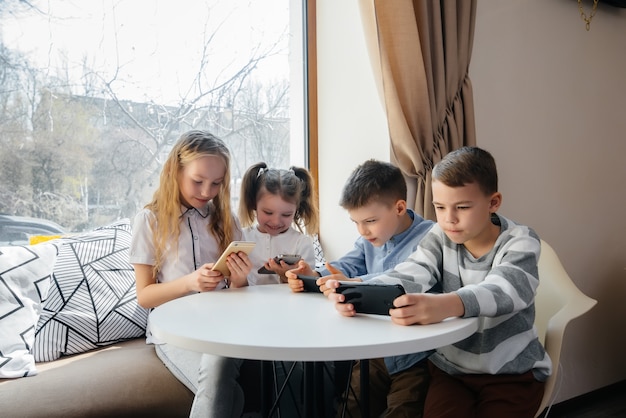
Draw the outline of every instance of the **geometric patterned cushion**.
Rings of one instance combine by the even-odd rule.
[[[56,245],[46,243],[36,246],[9,246],[0,248],[0,378],[14,378],[36,375],[35,362],[31,352],[35,337],[35,328],[41,312],[41,307],[49,292],[51,275],[57,252]]]
[[[315,257],[316,258],[315,269],[318,269],[325,268],[326,261],[325,259],[323,250],[319,239],[319,235],[314,233],[313,237],[313,241]]]
[[[128,218],[97,229],[90,232],[61,239],[59,253],[53,272],[51,287],[37,326],[33,353],[36,361],[53,361],[61,356],[80,353],[128,339],[144,336],[148,311],[137,304],[134,271],[129,261],[129,248],[131,237],[131,227]]]

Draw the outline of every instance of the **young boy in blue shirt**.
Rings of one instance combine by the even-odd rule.
[[[303,291],[303,282],[297,279],[296,274],[323,276],[317,282],[323,292],[327,290],[323,283],[328,279],[365,281],[393,267],[408,257],[416,248],[418,243],[434,223],[425,220],[407,207],[406,198],[407,192],[406,183],[400,170],[391,164],[370,159],[356,168],[346,182],[342,194],[340,205],[347,210],[360,235],[351,251],[325,268],[315,272],[304,261],[294,270],[287,272],[290,287],[295,292]],[[421,417],[423,402],[428,382],[426,359],[431,352],[427,352],[370,360],[370,416],[398,417],[402,416]],[[354,365],[350,384],[358,394],[360,380],[360,363]],[[353,417],[360,416],[359,405],[351,395],[348,399],[347,409]]]
[[[498,192],[496,163],[490,153],[477,147],[463,147],[448,154],[433,168],[432,181],[433,202],[438,222],[421,241],[416,251],[404,262],[399,264],[391,271],[378,276],[374,281],[402,284],[408,293],[396,299],[390,313],[393,322],[403,325],[437,323],[449,317],[479,317],[479,329],[475,334],[455,344],[438,348],[428,361],[431,379],[425,403],[424,418],[476,417],[487,418],[514,417],[534,417],[542,399],[545,379],[551,374],[551,362],[539,340],[533,324],[535,319],[534,300],[539,281],[537,264],[541,247],[539,238],[533,230],[496,214],[502,202],[502,195]],[[330,291],[329,298],[336,302],[336,309],[344,316],[355,316],[354,307],[339,294]],[[422,293],[435,285],[442,285],[443,294]],[[339,282],[333,280],[325,282],[327,287],[334,290]]]

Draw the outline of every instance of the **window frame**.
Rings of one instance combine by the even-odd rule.
[[[305,148],[306,155],[305,159],[308,163],[308,168],[314,180],[316,192],[319,200],[319,165],[318,142],[318,106],[317,83],[317,61],[316,0],[305,0],[305,26],[304,30],[305,40],[305,83],[306,87],[305,98],[305,126],[307,138],[307,142]]]

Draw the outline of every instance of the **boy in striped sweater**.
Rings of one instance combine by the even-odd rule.
[[[477,147],[463,147],[448,154],[433,168],[432,181],[433,202],[438,222],[421,241],[416,251],[391,271],[376,277],[373,281],[402,284],[408,293],[395,300],[391,315],[393,322],[403,325],[437,323],[449,317],[479,317],[479,330],[466,339],[452,345],[439,348],[429,359],[431,380],[426,399],[424,417],[481,417],[534,417],[542,398],[544,383],[551,372],[551,362],[538,338],[533,324],[535,319],[534,298],[539,281],[537,264],[540,252],[540,239],[533,230],[496,214],[502,202],[502,195],[498,192],[496,163],[490,153]],[[354,306],[344,302],[344,296],[333,292],[329,297],[336,302],[336,308],[344,316],[355,316]],[[443,294],[423,293],[437,284],[443,287]],[[326,286],[336,288],[339,282],[329,281]]]

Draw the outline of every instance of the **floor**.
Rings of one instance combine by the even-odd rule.
[[[612,385],[558,404],[553,406],[546,416],[545,412],[540,418],[609,418],[626,417],[626,380]]]

